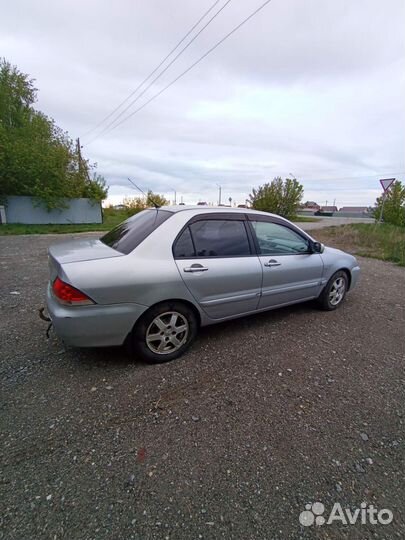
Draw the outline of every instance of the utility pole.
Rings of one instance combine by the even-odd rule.
[[[174,193],[174,203],[176,206],[177,202],[177,193],[175,189],[173,187],[172,190]]]
[[[81,149],[80,140],[78,137],[76,141],[76,146],[78,158],[78,167],[79,173],[80,175],[83,171],[83,165],[86,175],[87,179],[90,180],[87,164],[83,163],[83,159],[81,153]]]
[[[78,163],[79,175],[82,171],[82,160],[80,144],[80,140],[78,137],[76,140],[76,147],[78,159]]]
[[[384,191],[382,198],[382,203],[381,210],[379,218],[378,223],[382,223],[383,215],[384,206],[386,197],[386,192]]]
[[[222,205],[221,204],[221,197],[222,189],[221,185],[217,184],[217,185],[219,189],[219,199],[218,206]]]

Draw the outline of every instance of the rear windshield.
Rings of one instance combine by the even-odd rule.
[[[128,254],[132,251],[148,236],[173,214],[171,212],[159,209],[148,209],[136,214],[117,226],[100,239],[103,243],[116,250],[124,254]]]

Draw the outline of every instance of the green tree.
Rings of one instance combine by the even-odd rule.
[[[170,204],[170,202],[162,195],[155,193],[150,190],[148,190],[147,195],[147,205],[148,207],[155,206],[155,204],[158,206],[166,206]]]
[[[130,215],[134,214],[149,207],[153,207],[154,203],[158,206],[165,206],[169,204],[169,201],[162,195],[154,193],[150,190],[148,190],[146,197],[124,197],[123,203],[126,207]]]
[[[144,197],[126,197],[123,199],[123,203],[126,208],[128,215],[132,215],[143,210],[147,207],[146,205],[146,201]]]
[[[54,121],[41,112],[34,109],[37,93],[33,80],[3,59],[0,63],[0,197],[3,198],[8,195],[28,195],[36,198],[50,209],[64,206],[63,198],[88,197],[95,200],[103,200],[108,194],[104,179],[95,173],[95,165],[90,165],[88,161],[81,158],[79,150],[67,133],[58,127]]]
[[[253,208],[259,210],[274,213],[290,219],[294,217],[303,197],[304,190],[302,185],[295,179],[287,178],[284,182],[281,177],[277,177],[271,182],[252,190],[252,194],[250,194],[250,201]]]
[[[403,227],[405,227],[405,186],[399,181],[395,181],[391,186],[385,196],[385,199],[383,211],[383,218],[384,222]],[[376,219],[380,219],[383,202],[383,198],[382,196],[376,199],[375,207],[373,212]]]

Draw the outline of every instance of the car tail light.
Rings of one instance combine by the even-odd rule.
[[[53,283],[52,288],[54,294],[61,303],[71,305],[85,305],[94,304],[94,301],[82,292],[57,277]]]

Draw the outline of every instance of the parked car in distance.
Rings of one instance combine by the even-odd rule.
[[[336,249],[325,247],[292,223],[276,215],[250,209],[175,206],[143,210],[98,239],[81,239],[51,246],[49,250],[50,281],[47,293],[47,307],[57,335],[69,345],[81,347],[128,345],[135,354],[150,362],[165,362],[180,356],[191,344],[201,326],[313,299],[317,299],[323,310],[334,310],[343,302],[346,292],[353,289],[359,277],[360,269],[355,257]]]

